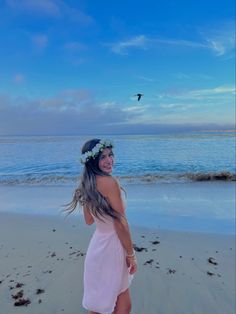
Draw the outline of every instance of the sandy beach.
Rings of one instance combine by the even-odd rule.
[[[95,226],[87,227],[80,216],[71,216],[65,220],[63,217],[30,215],[9,213],[0,213],[0,303],[1,313],[16,313],[51,314],[55,313],[78,314],[86,313],[81,304],[83,289],[83,265],[87,246]],[[233,314],[235,310],[235,237],[231,235],[222,235],[161,230],[135,227],[131,226],[133,240],[137,254],[139,268],[131,287],[131,291],[133,303],[132,314],[181,314],[185,313],[208,314]],[[16,306],[23,301],[26,305]]]

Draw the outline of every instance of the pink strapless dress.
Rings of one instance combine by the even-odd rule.
[[[114,310],[118,295],[126,290],[130,286],[133,276],[129,274],[129,270],[126,263],[126,256],[125,251],[118,237],[114,227],[113,220],[110,216],[106,216],[102,221],[95,217],[94,218],[96,225],[96,229],[91,239],[86,255],[84,267],[84,292],[82,304],[85,309],[103,314],[111,314]]]

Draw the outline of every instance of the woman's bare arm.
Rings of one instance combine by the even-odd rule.
[[[90,212],[89,213],[89,209],[85,206],[83,206],[83,209],[84,219],[87,225],[90,225],[94,223],[94,219]]]
[[[118,219],[114,219],[114,225],[118,236],[120,240],[122,245],[125,249],[128,255],[132,255],[133,253],[133,245],[132,241],[129,227],[128,222],[125,215],[125,208],[121,195],[121,190],[118,181],[112,177],[104,177],[100,180],[101,184],[97,187],[99,191],[99,187],[100,189],[100,193],[102,193],[107,199],[113,209],[118,212],[122,215],[120,221]]]
[[[128,223],[125,214],[125,207],[121,195],[121,190],[118,182],[114,178],[110,177],[104,177],[97,180],[97,188],[101,194],[105,196],[113,209],[121,214],[121,220],[114,219],[114,223],[115,229],[119,239],[127,254],[126,259],[127,267],[129,267],[129,273],[134,274],[137,270],[137,263],[133,248],[131,236]]]

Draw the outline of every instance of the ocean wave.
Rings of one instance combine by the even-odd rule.
[[[0,177],[0,185],[61,185],[72,184],[78,182],[78,177],[68,177],[61,175],[63,176],[44,176],[36,177],[30,176],[24,177],[26,176],[10,177]]]
[[[216,173],[190,173],[186,174],[187,178],[191,179],[193,181],[220,181],[218,180],[225,181],[236,181],[236,173],[224,172],[220,172]]]
[[[164,174],[150,173],[139,175],[117,175],[118,179],[124,182],[129,183],[139,183],[137,182],[146,183],[152,183],[165,182],[169,183],[178,182],[185,182],[196,181],[200,182],[209,181],[236,181],[236,173],[226,172],[215,172],[203,173],[197,172],[199,173],[172,173]],[[38,176],[31,175],[23,176],[25,175],[20,175],[16,176],[0,176],[0,185],[66,185],[77,184],[79,181],[79,176],[75,176],[53,175],[49,176],[44,175]]]
[[[134,181],[138,181],[136,180],[149,183],[148,182],[152,183],[160,181],[160,182],[167,181],[165,182],[192,181],[236,181],[236,173],[224,172],[210,172],[208,173],[193,173],[171,174],[146,174],[138,176],[120,176],[120,179],[126,180],[131,182]]]

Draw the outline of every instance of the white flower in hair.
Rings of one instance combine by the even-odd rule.
[[[82,155],[80,159],[81,163],[84,164],[90,159],[93,158],[95,158],[99,153],[101,151],[105,148],[109,147],[113,148],[114,146],[112,142],[108,140],[100,140],[91,151],[88,151],[83,154]]]

